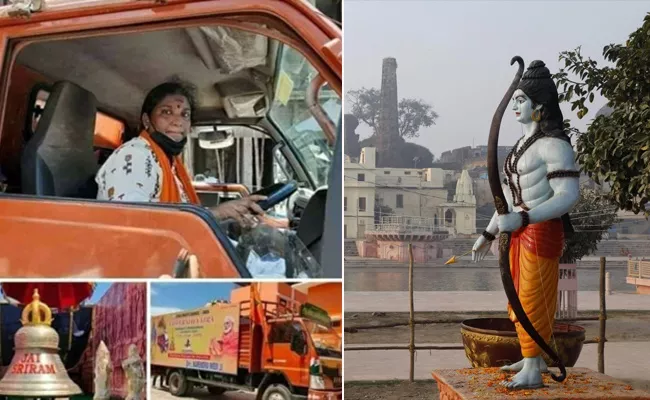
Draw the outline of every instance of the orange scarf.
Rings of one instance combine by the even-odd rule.
[[[161,189],[160,202],[167,203],[181,203],[181,195],[173,174],[171,164],[167,155],[162,149],[151,137],[145,130],[139,135],[148,142],[154,153],[162,170],[163,174],[162,185]],[[178,177],[182,184],[186,194],[192,204],[200,205],[200,201],[196,192],[192,185],[192,182],[179,154],[173,158]]]

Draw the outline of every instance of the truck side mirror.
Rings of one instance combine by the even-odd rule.
[[[291,344],[291,350],[296,353],[300,355],[305,355],[307,352],[307,347],[306,342],[302,333],[303,332],[296,332],[292,335]]]

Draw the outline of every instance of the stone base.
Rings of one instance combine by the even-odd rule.
[[[497,368],[470,368],[457,370],[447,369],[434,370],[432,374],[438,385],[441,400],[508,399],[573,399],[588,400],[595,399],[620,400],[625,399],[650,400],[650,393],[634,389],[625,383],[586,368],[567,368],[567,379],[561,383],[554,382],[548,374],[544,375],[545,387],[537,389],[523,390],[512,390],[503,387],[498,383],[505,379],[510,379],[515,373],[503,373]]]

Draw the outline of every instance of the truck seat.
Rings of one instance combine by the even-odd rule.
[[[53,87],[36,130],[25,146],[21,161],[22,193],[43,196],[95,198],[97,189],[93,179],[98,169],[97,162],[93,149],[94,130],[97,107],[96,97],[90,92],[71,82],[59,80]]]
[[[322,238],[325,222],[325,214],[327,195],[327,188],[319,188],[310,198],[300,218],[300,222],[296,234],[319,263],[322,255]]]

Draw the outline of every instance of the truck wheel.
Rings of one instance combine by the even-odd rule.
[[[273,384],[268,387],[264,393],[263,400],[292,400],[292,395],[288,388],[281,384]]]
[[[220,387],[212,386],[208,386],[208,392],[213,395],[220,395],[225,393],[226,391],[226,389]]]
[[[170,374],[169,379],[169,390],[172,395],[177,396],[183,396],[187,393],[189,386],[187,381],[184,375],[177,371],[175,371]]]

